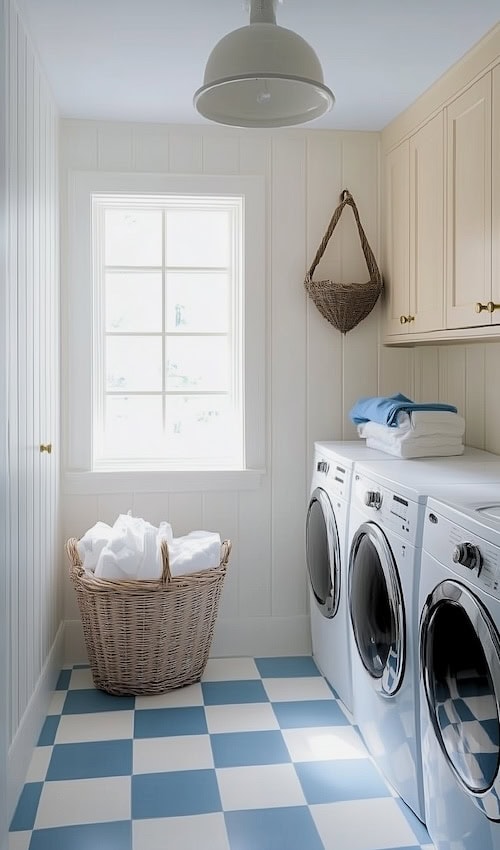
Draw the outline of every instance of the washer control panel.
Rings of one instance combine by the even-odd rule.
[[[349,499],[349,491],[351,476],[351,472],[346,467],[330,458],[316,454],[314,461],[314,480],[315,486],[320,486],[327,490],[332,495],[345,500]]]
[[[422,513],[417,503],[409,500],[396,492],[384,487],[377,482],[355,473],[352,488],[351,501],[352,505],[363,512],[367,520],[372,519],[384,527],[393,531],[415,546],[417,542],[420,530]]]

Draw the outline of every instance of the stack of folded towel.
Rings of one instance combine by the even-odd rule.
[[[350,418],[357,426],[359,436],[366,439],[366,446],[398,457],[407,458],[462,455],[464,450],[463,437],[465,430],[465,420],[457,413],[457,408],[452,405],[441,403],[416,403],[399,393],[390,397],[363,398],[356,403],[350,412]]]
[[[140,518],[129,515],[119,515],[112,527],[99,521],[80,538],[77,547],[82,563],[86,571],[98,577],[109,580],[155,580],[161,578],[162,570],[161,541],[166,540],[168,545],[170,569],[172,576],[185,575],[219,566],[221,551],[221,541],[219,533],[206,531],[193,531],[182,537],[174,538],[171,525],[167,522],[161,522],[159,528]]]

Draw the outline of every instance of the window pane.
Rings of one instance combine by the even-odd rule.
[[[167,273],[166,322],[167,331],[204,332],[226,332],[228,328],[228,278],[227,274],[210,273],[201,274],[187,273]]]
[[[162,328],[161,312],[162,308],[162,277],[160,273],[133,273],[127,274],[110,272],[106,274],[105,281],[106,304],[105,327],[108,332],[118,331],[125,332],[135,331],[150,332],[161,332]]]
[[[105,211],[105,264],[113,266],[162,266],[162,211],[120,210],[111,209]]]
[[[166,436],[169,455],[177,457],[200,458],[237,456],[240,454],[237,436],[238,431],[236,418],[227,397],[207,396],[186,397],[182,396],[169,396],[166,402]]]
[[[160,457],[163,453],[162,406],[161,396],[107,396],[106,405],[103,453],[104,457],[126,457],[130,458],[153,457]]]
[[[229,371],[228,342],[226,337],[178,337],[168,336],[167,341],[167,389],[175,389],[184,388],[215,391],[228,389],[229,381]]]
[[[162,346],[161,337],[128,336],[124,337],[108,336],[106,340],[106,390],[139,391],[162,391]]]
[[[198,266],[227,267],[229,263],[230,252],[229,247],[230,221],[229,212],[221,210],[172,210],[167,212],[167,236],[166,261],[168,266],[185,266],[194,267]]]

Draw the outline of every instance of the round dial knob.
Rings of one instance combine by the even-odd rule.
[[[382,498],[380,491],[366,491],[364,498],[365,504],[370,507],[377,509],[381,508]]]
[[[480,571],[482,564],[482,557],[479,548],[473,544],[468,542],[464,542],[457,545],[454,550],[452,558],[454,562],[462,565],[471,570],[476,568]]]

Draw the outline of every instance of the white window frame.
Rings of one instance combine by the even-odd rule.
[[[68,177],[68,200],[66,273],[63,342],[64,432],[65,492],[83,493],[95,491],[95,487],[112,486],[113,492],[206,489],[244,489],[258,485],[265,470],[265,377],[266,373],[265,296],[265,194],[264,179],[258,176],[178,175],[70,171]],[[209,469],[171,470],[168,466],[151,469],[93,471],[92,445],[94,396],[92,381],[94,344],[93,335],[94,320],[92,250],[92,198],[94,194],[116,194],[220,196],[243,198],[243,266],[242,323],[244,461],[240,469]]]

